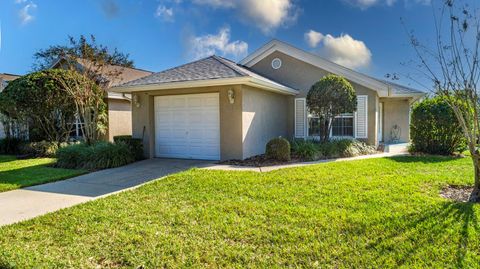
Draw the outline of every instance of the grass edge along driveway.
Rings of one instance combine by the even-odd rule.
[[[453,267],[480,268],[480,204],[455,203],[439,197],[439,190],[447,184],[471,185],[473,181],[471,162],[468,158],[460,159],[437,157],[396,157],[324,164],[280,170],[267,173],[189,170],[129,191],[53,213],[28,221],[0,228],[0,267],[13,268],[45,267],[50,268],[122,268],[201,267],[258,267],[397,268],[449,268]]]

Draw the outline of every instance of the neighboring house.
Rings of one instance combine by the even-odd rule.
[[[118,93],[107,91],[108,94],[106,102],[108,107],[108,128],[105,138],[112,142],[114,136],[123,135],[132,135],[132,129],[131,98],[130,94]],[[117,86],[152,74],[152,72],[134,68],[129,68],[112,65],[108,65],[101,70],[104,72],[104,77],[106,88]],[[78,120],[75,124],[75,129],[72,133],[72,136],[81,136],[81,129],[82,123]],[[53,64],[51,68],[64,68],[65,64],[63,60],[60,60]],[[78,68],[80,69],[90,64],[87,60],[79,60]]]
[[[310,114],[306,105],[306,96],[312,85],[329,73],[342,76],[350,81],[357,93],[358,108],[355,113],[342,115],[333,124],[332,136],[341,137],[352,137],[374,145],[384,143],[409,142],[409,118],[411,104],[425,95],[423,92],[403,86],[373,78],[341,66],[277,40],[273,40],[247,57],[238,64],[217,56],[213,56],[132,81],[112,89],[115,93],[133,93],[132,120],[134,137],[143,138],[146,157],[166,157],[216,160],[243,159],[264,153],[266,143],[274,137],[299,138],[304,139],[318,137],[319,120]]]
[[[1,73],[0,74],[0,92],[7,86],[9,82],[14,80],[20,77],[21,76],[11,74]],[[5,137],[5,130],[0,118],[0,139]],[[1,118],[1,114],[0,116]]]

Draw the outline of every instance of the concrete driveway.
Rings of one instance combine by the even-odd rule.
[[[125,166],[91,173],[62,181],[30,187],[22,189],[0,193],[0,226],[10,224],[24,220],[30,219],[44,214],[109,195],[138,186],[142,184],[165,176],[174,173],[180,172],[195,167],[207,167],[213,164],[211,162],[192,160],[164,159],[150,159]]]

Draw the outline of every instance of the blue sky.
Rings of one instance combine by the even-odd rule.
[[[386,73],[400,73],[402,83],[421,88],[404,76],[408,74],[415,75],[414,70],[401,64],[416,59],[399,18],[404,18],[408,28],[414,28],[417,35],[427,42],[433,38],[432,8],[429,0],[196,0],[0,0],[1,39],[0,60],[0,73],[12,73],[25,74],[31,70],[34,52],[53,44],[66,44],[68,35],[74,36],[94,34],[100,43],[130,54],[137,67],[153,71],[160,71],[214,53],[238,61],[274,37],[300,48],[319,54],[328,59],[382,79]]]

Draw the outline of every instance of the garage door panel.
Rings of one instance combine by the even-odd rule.
[[[188,95],[166,96],[155,97],[155,119],[156,153],[156,157],[184,158],[216,160],[220,159],[220,137],[219,96],[217,92],[212,94],[200,94]]]

